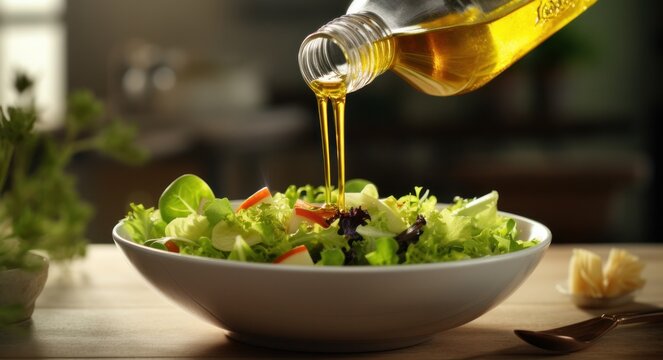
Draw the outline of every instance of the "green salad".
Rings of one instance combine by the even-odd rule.
[[[520,240],[515,220],[499,214],[497,210],[498,193],[494,191],[476,199],[455,198],[452,204],[445,208],[438,207],[436,197],[416,186],[413,193],[399,197],[381,197],[375,184],[359,179],[347,181],[345,197],[346,210],[316,205],[324,202],[325,188],[308,185],[301,187],[291,185],[283,192],[273,192],[264,187],[242,202],[233,203],[228,198],[217,198],[206,182],[194,175],[187,174],[178,178],[169,185],[159,199],[158,209],[132,203],[122,226],[134,242],[166,251],[238,261],[304,265],[387,265],[431,263],[475,258],[512,252],[536,245],[538,240]],[[332,202],[338,196],[336,191],[332,191]]]

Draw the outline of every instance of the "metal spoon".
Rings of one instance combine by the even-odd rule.
[[[563,327],[541,331],[519,330],[514,330],[515,334],[526,342],[537,347],[548,350],[563,353],[568,353],[577,351],[585,348],[589,346],[596,340],[609,331],[621,324],[644,323],[658,322],[663,321],[663,310],[656,311],[637,312],[610,314],[604,314],[598,317]]]

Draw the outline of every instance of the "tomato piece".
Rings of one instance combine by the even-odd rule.
[[[180,251],[179,247],[174,241],[170,240],[169,240],[165,242],[164,245],[169,252],[179,253]]]
[[[284,253],[277,258],[273,263],[286,263],[293,264],[310,265],[314,265],[308,253],[308,250],[305,245],[300,245]]]
[[[316,211],[303,208],[296,208],[294,209],[295,215],[302,217],[323,227],[326,228],[329,226],[326,219],[316,212]]]
[[[271,193],[267,187],[264,187],[259,190],[249,197],[243,202],[240,205],[237,209],[237,211],[246,209],[259,203],[267,199],[271,198]]]
[[[337,208],[333,207],[323,207],[309,203],[298,198],[293,208],[301,208],[313,211],[321,216],[326,219],[334,217],[337,213]]]
[[[294,210],[294,214],[305,219],[309,221],[320,225],[325,228],[329,227],[329,220],[335,216],[336,216],[337,210],[334,208],[325,208],[313,205],[306,202],[302,200],[298,200],[295,204]]]

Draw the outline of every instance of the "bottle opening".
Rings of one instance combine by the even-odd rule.
[[[304,40],[300,49],[299,63],[302,74],[305,80],[309,85],[316,80],[324,80],[331,81],[344,79],[347,76],[349,68],[347,55],[341,46],[332,38],[324,34],[313,34]],[[309,56],[302,56],[302,54],[309,54]]]
[[[304,79],[309,86],[316,80],[343,82],[348,93],[356,90],[371,82],[374,78],[388,69],[394,56],[393,40],[390,36],[390,32],[382,20],[373,13],[360,13],[346,15],[333,20],[322,27],[316,32],[304,39],[299,52],[299,65]]]

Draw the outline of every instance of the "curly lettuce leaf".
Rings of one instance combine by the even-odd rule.
[[[492,192],[484,196],[474,199],[466,199],[456,198],[454,204],[447,208],[432,213],[427,219],[427,224],[418,242],[409,246],[405,254],[405,263],[424,263],[460,260],[502,254],[519,250],[536,244],[537,240],[523,241],[518,239],[518,233],[515,220],[499,215],[497,211],[498,192]]]
[[[227,253],[219,250],[214,247],[210,238],[203,236],[197,242],[193,243],[188,242],[179,244],[180,246],[180,253],[185,254],[208,257],[213,258],[224,259],[227,257]]]
[[[398,210],[401,216],[407,224],[412,224],[416,222],[418,216],[422,216],[426,218],[433,212],[437,211],[436,207],[437,203],[437,197],[430,195],[429,189],[422,193],[423,187],[415,187],[414,190],[415,190],[414,194],[409,194],[401,197],[396,201],[387,199],[396,205],[392,207]]]
[[[290,241],[286,225],[292,214],[292,210],[289,205],[289,199],[283,194],[277,193],[272,196],[272,200],[268,203],[263,203],[252,206],[236,213],[227,213],[213,228],[211,236],[212,243],[215,248],[222,251],[231,251],[235,246],[235,236],[241,236],[243,241],[249,245],[262,258],[272,260],[293,247]]]
[[[303,200],[309,203],[324,203],[325,199],[325,186],[317,186],[307,185],[299,187],[294,185],[290,185],[284,193],[289,202],[289,206],[292,207],[295,205],[297,199]],[[331,201],[336,201],[333,197]]]
[[[290,185],[285,191],[284,194],[289,201],[289,206],[293,207],[297,199],[303,200],[309,203],[317,204],[321,204],[325,202],[325,192],[326,190],[324,186],[319,186],[307,185],[298,187],[294,185]],[[368,186],[370,192],[374,193],[377,199],[377,188],[373,183],[367,180],[358,178],[356,179],[351,179],[346,181],[345,186],[345,193],[358,193],[364,191]],[[332,187],[330,195],[331,203],[337,202],[338,190]]]
[[[165,236],[165,229],[167,224],[161,219],[160,212],[152,208],[145,208],[144,205],[131,203],[130,206],[130,211],[125,218],[123,222],[123,228],[128,234],[131,239],[136,242],[142,244],[146,241],[152,239],[161,238]]]

